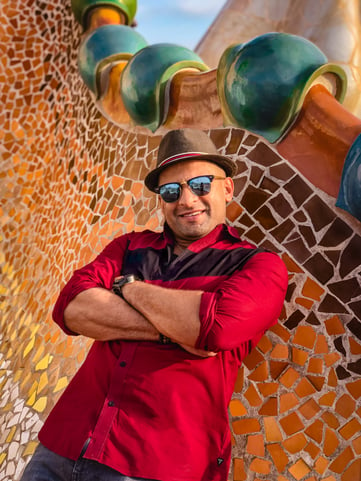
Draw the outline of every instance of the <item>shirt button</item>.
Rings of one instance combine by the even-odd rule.
[[[128,364],[124,361],[121,361],[119,365],[122,367],[124,367]]]
[[[109,407],[112,407],[116,404],[112,401],[109,401],[108,404]]]

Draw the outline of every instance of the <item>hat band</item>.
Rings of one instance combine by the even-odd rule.
[[[173,162],[180,159],[185,158],[193,157],[201,155],[210,155],[204,152],[185,152],[187,153],[183,153],[177,154],[167,158],[158,165],[158,167],[161,167],[171,162]]]

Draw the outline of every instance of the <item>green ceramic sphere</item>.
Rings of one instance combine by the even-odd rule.
[[[217,72],[217,85],[223,113],[226,123],[241,127],[264,137],[270,142],[276,142],[291,124],[300,108],[304,94],[316,77],[324,73],[332,71],[341,77],[345,83],[346,78],[341,68],[327,63],[327,58],[313,43],[301,37],[283,33],[270,33],[257,37],[246,44],[232,46],[226,50],[222,56]]]
[[[147,42],[140,34],[130,27],[122,25],[115,25],[111,24],[102,26],[95,30],[85,37],[79,49],[78,56],[78,65],[80,74],[88,88],[98,97],[100,96],[99,85],[99,77],[102,70],[112,62],[119,60],[129,59],[137,52],[146,46]]]
[[[87,27],[86,23],[88,14],[91,9],[97,7],[111,7],[118,10],[125,15],[127,25],[131,24],[135,16],[137,8],[137,0],[71,0],[71,5],[73,13],[77,21],[86,29]]]
[[[199,56],[187,48],[172,44],[163,43],[149,46],[138,52],[129,62],[122,73],[121,84],[121,94],[125,108],[135,124],[144,126],[154,131],[159,127],[164,120],[165,108],[165,88],[168,81],[175,73],[184,68],[194,68],[200,71],[208,70],[208,68]]]

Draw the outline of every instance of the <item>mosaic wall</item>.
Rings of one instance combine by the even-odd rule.
[[[51,322],[51,311],[59,290],[74,269],[92,259],[113,237],[134,229],[160,229],[161,223],[156,197],[143,187],[144,176],[154,163],[161,130],[154,135],[140,128],[122,129],[110,123],[100,115],[78,74],[76,60],[81,33],[68,4],[59,1],[9,1],[0,3],[1,52],[0,75],[2,112],[0,183],[1,196],[0,373],[0,480],[11,481],[18,479],[37,444],[37,434],[43,421],[85,357],[90,345],[89,339],[67,337]],[[246,239],[277,251],[288,266],[290,281],[285,306],[279,323],[265,336],[240,369],[229,411],[233,437],[233,459],[229,481],[361,481],[361,225],[355,218],[334,206],[335,199],[317,189],[270,146],[254,135],[236,128],[208,130],[222,152],[233,157],[238,165],[235,200],[228,206],[228,219]]]

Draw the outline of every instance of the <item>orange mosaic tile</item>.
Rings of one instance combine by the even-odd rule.
[[[265,361],[257,367],[253,371],[247,378],[253,381],[264,381],[268,378],[269,372],[268,367],[268,363]]]
[[[361,353],[361,344],[360,344],[354,340],[354,339],[350,337],[349,340],[350,350],[351,354],[356,355],[360,355]]]
[[[243,210],[243,209],[237,202],[233,201],[227,205],[227,211],[226,209],[227,217],[232,223],[234,221],[242,214]]]
[[[324,446],[323,451],[326,456],[330,456],[335,452],[339,445],[338,437],[337,436],[334,430],[329,429],[331,428],[326,427],[325,430],[325,435]]]
[[[282,255],[282,259],[286,266],[288,271],[290,272],[297,273],[302,273],[303,271],[299,265],[286,253],[285,253],[283,254]]]
[[[339,432],[343,438],[347,440],[351,438],[354,434],[358,433],[361,429],[361,425],[359,421],[355,418],[353,418],[350,420],[343,426],[339,429]]]
[[[281,376],[279,380],[284,386],[289,388],[293,386],[300,376],[298,372],[290,366],[285,373]]]
[[[235,481],[246,481],[247,477],[246,470],[245,472],[244,459],[234,458],[233,461],[233,472],[234,470],[233,479]]]
[[[336,387],[338,384],[338,379],[336,373],[334,369],[331,369],[329,372],[329,374],[327,382],[328,386],[332,387]]]
[[[257,418],[247,418],[247,419],[243,419],[236,421],[232,422],[232,427],[235,434],[244,434],[255,433],[260,431],[260,424]]]
[[[361,379],[359,380],[353,381],[347,384],[346,388],[354,399],[357,400],[361,397]]]
[[[304,447],[304,451],[308,453],[311,457],[313,459],[317,458],[316,457],[320,452],[320,448],[313,443],[314,442],[309,442],[305,448]]]
[[[315,461],[314,467],[315,471],[320,474],[322,475],[326,470],[328,466],[329,462],[325,457],[321,456]]]
[[[302,292],[303,296],[316,300],[320,300],[325,291],[323,288],[310,278],[307,278],[301,292]]]
[[[325,320],[325,323],[326,329],[329,335],[339,335],[344,333],[345,331],[343,324],[338,316],[334,316],[330,318]]]
[[[360,481],[361,479],[361,460],[360,458],[352,462],[350,466],[346,468],[341,477],[341,481]]]
[[[339,414],[345,418],[349,418],[354,412],[356,407],[356,404],[354,400],[347,394],[343,394],[337,401],[335,405],[335,408],[338,414]]]
[[[324,426],[321,420],[315,420],[305,431],[305,433],[310,437],[318,444],[320,444],[322,440],[323,436],[323,428]]]
[[[269,442],[279,442],[283,440],[283,437],[279,427],[275,418],[273,417],[265,417],[263,419],[266,436],[266,440]]]
[[[317,391],[321,391],[322,388],[325,382],[325,378],[323,376],[319,376],[307,375],[307,378],[313,386]]]
[[[237,416],[242,416],[247,414],[247,410],[246,409],[240,400],[236,399],[232,399],[229,405],[229,409],[232,416],[236,417]]]
[[[264,457],[265,453],[264,439],[262,435],[260,434],[258,435],[249,435],[247,439],[247,441],[246,450],[248,454],[260,457]]]
[[[276,393],[279,387],[279,384],[276,382],[266,382],[264,383],[259,383],[258,382],[257,387],[259,391],[262,395],[263,397],[267,397],[272,395]]]
[[[342,473],[350,462],[354,459],[354,455],[352,449],[348,446],[340,453],[330,465],[329,468],[332,471],[336,473]]]
[[[316,340],[316,333],[314,329],[310,326],[299,326],[296,331],[293,341],[296,345],[298,345],[311,349],[313,348]]]
[[[299,481],[303,478],[311,471],[310,469],[305,462],[301,459],[299,459],[294,465],[289,468],[289,471],[296,480]]]
[[[322,374],[323,372],[323,361],[322,359],[314,358],[310,358],[309,360],[307,372],[309,373]]]
[[[264,404],[260,407],[259,411],[258,411],[260,415],[265,416],[274,416],[278,414],[278,399],[276,398],[271,398],[267,400],[266,400]]]
[[[250,385],[248,389],[244,392],[244,396],[248,401],[251,406],[259,406],[262,404],[262,400],[258,393],[253,385]]]
[[[289,461],[288,457],[282,448],[279,444],[268,444],[267,446],[267,450],[268,450],[270,454],[274,464],[276,467],[279,473],[283,472],[285,469]]]
[[[286,412],[290,410],[299,404],[299,401],[297,397],[291,392],[283,394],[280,397],[280,413],[282,413]]]
[[[263,352],[262,353],[266,354],[268,352],[272,349],[272,343],[269,338],[265,335],[264,335],[258,343],[256,348]]]
[[[320,409],[319,405],[318,404],[313,397],[311,399],[307,401],[300,406],[299,411],[302,415],[302,416],[308,420],[312,419],[313,417],[319,413]]]
[[[303,423],[297,414],[298,413],[292,413],[280,419],[280,423],[285,433],[289,436],[296,433],[296,432],[300,431],[304,428],[304,424]]]
[[[321,396],[318,401],[320,405],[328,406],[332,406],[336,398],[336,393],[332,391]]]
[[[243,363],[249,370],[253,370],[259,364],[263,361],[264,361],[264,358],[260,352],[256,349],[255,349],[244,359]]]
[[[289,365],[287,362],[270,361],[269,364],[270,372],[272,379],[276,380],[277,379],[278,379],[280,375]]]
[[[360,454],[361,456],[361,435],[352,441],[352,445],[354,450],[356,454]]]
[[[289,351],[289,349],[287,345],[279,344],[277,344],[272,351],[270,355],[271,358],[274,359],[288,359]]]
[[[314,394],[316,390],[313,385],[308,379],[304,378],[302,378],[298,383],[295,389],[296,394],[301,398]]]
[[[271,465],[270,461],[258,458],[254,458],[256,459],[253,459],[250,465],[249,469],[257,473],[265,475],[269,474],[271,470]]]
[[[292,350],[292,361],[297,364],[301,366],[303,366],[305,365],[307,361],[309,356],[308,353],[300,349],[293,347]]]
[[[325,337],[323,334],[318,334],[317,337],[317,339],[314,350],[316,354],[326,354],[330,351],[329,350],[326,338]]]
[[[341,357],[339,353],[334,352],[333,353],[325,354],[324,356],[324,360],[327,368],[328,367],[329,367],[336,363],[340,358]]]
[[[327,411],[322,414],[322,418],[328,426],[334,429],[336,429],[338,428],[340,424],[337,418],[334,414],[334,413],[330,411]]]
[[[291,336],[291,335],[282,325],[278,323],[271,327],[270,332],[271,332],[275,334],[281,339],[285,342],[288,342]]]

